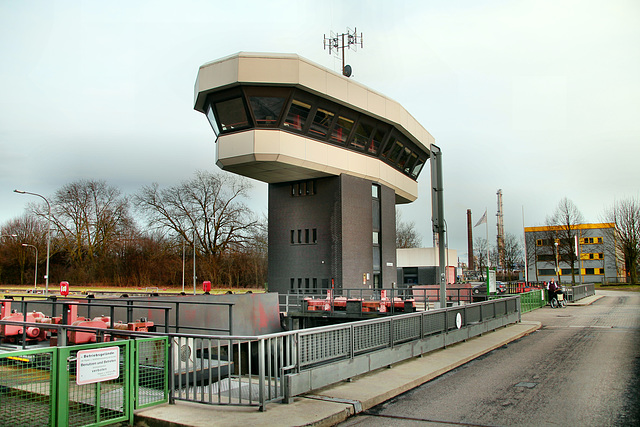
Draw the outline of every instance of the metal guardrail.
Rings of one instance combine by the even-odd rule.
[[[181,400],[218,405],[256,406],[265,411],[267,403],[278,401],[289,402],[293,397],[321,387],[453,344],[520,320],[522,309],[520,296],[512,296],[478,303],[322,327],[255,336],[245,336],[151,333],[137,334],[146,336],[168,336],[169,342],[168,363],[169,401]],[[107,336],[136,334],[112,329],[97,329],[60,324],[46,326],[57,331],[58,345],[62,345],[68,331],[75,330],[95,331],[99,340]],[[147,360],[138,363],[151,375],[158,375],[157,367],[148,361],[156,356],[147,356]],[[25,323],[24,326],[42,325]]]
[[[525,313],[543,307],[547,304],[547,291],[543,289],[536,289],[528,292],[520,293],[521,308],[522,313]]]
[[[583,284],[581,285],[567,286],[562,288],[566,291],[568,299],[571,303],[590,296],[595,295],[595,284]]]
[[[174,363],[170,399],[222,405],[258,406],[264,412],[267,403],[278,401],[289,402],[294,396],[458,342],[520,320],[521,309],[519,296],[513,296],[484,302],[423,312],[405,314],[324,327],[306,329],[259,336],[208,336],[171,334],[171,352]]]

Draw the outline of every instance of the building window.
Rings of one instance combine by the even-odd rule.
[[[211,104],[208,104],[206,110],[206,115],[209,122],[216,136],[216,138],[219,134],[219,126],[215,117]]]
[[[555,270],[553,269],[539,269],[538,271],[538,275],[543,276],[555,276],[556,274]]]
[[[255,120],[257,126],[277,126],[279,118],[284,106],[285,98],[279,97],[272,97],[264,96],[266,97],[250,96],[249,100]]]
[[[211,94],[205,107],[207,117],[216,135],[234,132],[252,127],[263,128],[280,128],[328,143],[336,144],[354,151],[376,157],[399,170],[416,181],[428,157],[428,151],[418,145],[408,136],[386,123],[375,118],[304,91],[285,87],[270,87],[245,86]]]
[[[335,143],[339,145],[344,145],[346,141],[349,136],[354,125],[354,120],[341,116],[339,116],[334,126],[332,131],[331,142]]]
[[[283,125],[287,128],[295,130],[302,131],[304,127],[309,114],[311,109],[311,105],[301,101],[294,99],[290,107],[286,118]]]
[[[317,244],[317,229],[306,229],[290,230],[290,244]]]
[[[250,126],[242,97],[235,98],[218,102],[215,105],[218,115],[221,131],[228,131],[242,129]]]
[[[332,125],[335,114],[325,109],[319,108],[317,110],[310,128],[310,132],[316,134],[316,137],[320,137],[322,139],[328,135],[329,128]]]
[[[581,244],[602,244],[603,242],[603,238],[601,237],[588,237],[584,238],[581,238],[580,241]]]
[[[301,181],[295,182],[291,184],[291,196],[294,197],[316,195],[316,185],[315,180],[307,180],[305,181]]]

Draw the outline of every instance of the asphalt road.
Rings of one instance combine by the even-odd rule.
[[[562,309],[541,308],[523,316],[523,320],[536,320],[542,322],[542,329],[519,340],[509,344],[423,385],[344,422],[341,426],[423,426],[427,425],[538,426],[546,425],[575,426],[640,426],[640,292],[597,291],[605,296],[589,306],[572,306]]]

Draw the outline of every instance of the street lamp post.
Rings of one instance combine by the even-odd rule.
[[[45,197],[41,195],[36,193],[28,192],[16,189],[14,192],[20,194],[26,194],[36,196],[41,198],[47,203],[48,209],[48,222],[47,245],[46,270],[45,277],[45,294],[48,294],[49,276],[49,269],[50,247],[51,223],[51,206],[49,202]]]
[[[196,245],[195,247],[196,239],[196,232],[195,227],[194,225],[193,234],[193,294],[196,295]]]
[[[555,252],[556,270],[556,276],[558,283],[559,285],[560,283],[560,271],[559,267],[558,250],[558,245],[559,245],[558,241],[555,241],[554,244],[555,248]]]
[[[37,281],[38,275],[37,271],[38,267],[38,250],[36,246],[30,244],[22,243],[23,248],[24,247],[33,247],[35,250],[35,263],[34,282],[34,290],[38,289],[37,288]]]
[[[185,244],[186,240],[184,236],[183,235],[182,248],[182,293],[184,293],[185,289]]]

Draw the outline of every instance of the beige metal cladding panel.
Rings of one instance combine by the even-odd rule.
[[[208,64],[201,66],[197,78],[195,91],[194,104],[200,92],[209,90],[213,88],[222,87],[237,82],[238,78],[238,73],[239,61],[237,57],[224,61]]]
[[[326,73],[326,78],[327,82],[326,89],[326,94],[331,97],[342,100],[347,101],[348,99],[348,80],[344,77],[330,73]]]
[[[296,58],[276,58],[254,57],[240,57],[239,71],[236,79],[241,82],[269,83],[276,82],[283,84],[297,84],[300,79],[300,61]]]
[[[366,88],[354,83],[355,82],[347,81],[347,102],[351,104],[364,110],[368,110],[368,97],[369,92]]]
[[[219,138],[216,146],[218,159],[225,159],[249,155],[253,156],[254,152],[254,132],[248,131],[249,132],[244,132],[226,135]]]
[[[386,117],[386,107],[385,98],[379,94],[372,91],[368,91],[367,96],[367,106],[368,111],[372,113],[381,117]]]
[[[362,155],[358,153],[350,152],[346,152],[346,154],[348,169],[350,171],[355,175],[363,178],[367,176],[367,164],[371,161],[378,162],[378,160],[367,157]]]
[[[299,83],[303,86],[324,94],[327,92],[327,72],[324,70],[310,63],[303,61],[299,61]]]
[[[306,147],[305,146],[307,141],[302,140],[302,141],[298,138],[289,138],[284,135],[281,135],[280,142],[280,154],[289,157],[295,158],[299,160],[294,163],[300,165],[305,158]],[[282,134],[284,132],[278,132]]]
[[[309,167],[316,170],[325,171],[327,167],[329,154],[329,149],[333,148],[323,143],[312,142],[314,141],[305,141],[305,147],[306,151],[305,156],[305,167]]]
[[[262,155],[267,154],[276,155],[281,152],[281,140],[287,135],[282,132],[269,130],[269,131],[254,130],[253,133],[254,133],[255,149],[256,154],[260,154]]]

